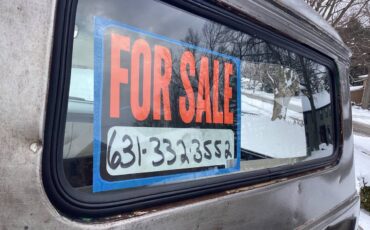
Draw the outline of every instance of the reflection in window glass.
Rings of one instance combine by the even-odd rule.
[[[276,46],[261,39],[194,15],[165,4],[153,1],[95,1],[79,0],[77,11],[67,118],[64,138],[63,163],[66,176],[72,186],[92,193],[93,176],[94,128],[94,92],[96,73],[94,67],[94,58],[97,53],[94,49],[94,18],[99,17],[125,24],[141,30],[238,59],[240,63],[240,69],[241,137],[240,170],[233,173],[274,167],[332,155],[333,149],[333,128],[330,77],[328,68],[293,52]],[[193,52],[196,60],[195,69],[200,69],[201,54],[190,48],[176,48],[168,46],[174,61],[179,60],[184,49]],[[190,129],[217,128],[217,126],[209,126],[205,122],[181,127]],[[147,122],[144,126],[175,127],[171,124]],[[197,74],[191,83],[196,93],[199,86],[199,76]],[[144,177],[155,177],[168,174],[159,171],[147,174]],[[171,91],[171,99],[173,94],[184,95],[184,90],[180,87],[176,90]],[[226,77],[221,66],[220,82]],[[125,174],[126,181],[136,177],[130,174]],[[158,149],[162,152],[166,151],[166,145],[162,144]],[[141,38],[148,41],[153,38],[141,34]],[[203,157],[207,153],[203,145],[200,150]],[[188,174],[200,170],[186,168]],[[180,82],[179,77],[174,74],[174,82]],[[210,170],[210,165],[205,165],[201,170]],[[209,55],[210,64],[216,56]],[[117,149],[127,147],[126,141]],[[175,65],[171,71],[179,71]],[[135,123],[125,125],[136,127]],[[208,73],[213,77],[213,69]],[[130,108],[121,108],[124,112]],[[232,93],[236,95],[235,86]],[[170,105],[177,106],[176,101]],[[212,94],[214,88],[209,88]],[[106,141],[102,144],[110,145]],[[224,103],[222,98],[219,103]],[[140,75],[143,70],[141,66]],[[119,157],[123,157],[122,152]]]

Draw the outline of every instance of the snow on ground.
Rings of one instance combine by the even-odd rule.
[[[306,148],[305,129],[303,123],[303,114],[292,110],[288,109],[287,114],[287,120],[279,120],[271,121],[273,106],[271,103],[257,99],[251,98],[243,94],[242,97],[242,120],[241,135],[243,144],[242,148],[244,148],[276,158],[286,158],[306,156],[307,152]],[[281,135],[283,129],[285,135]],[[269,145],[266,145],[266,141],[268,141]],[[297,141],[292,142],[293,139]]]
[[[357,181],[357,186],[358,190],[363,184],[362,183],[362,178],[364,178],[366,182],[368,182],[367,186],[370,186],[370,137],[361,136],[355,134],[354,137],[354,149],[355,169]],[[364,210],[361,210],[359,221],[359,226],[363,229],[370,229],[370,214]]]
[[[370,186],[370,138],[369,134],[370,124],[370,110],[365,110],[358,106],[352,106],[353,122],[353,128],[363,134],[354,134],[354,147],[355,169],[357,181],[356,185],[358,190],[364,185],[363,179],[368,186]],[[359,225],[364,229],[370,229],[370,215],[368,211],[361,210],[359,221]],[[367,133],[367,136],[363,135]]]
[[[362,109],[361,107],[357,106],[352,106],[352,117],[353,121],[354,121],[365,124],[370,126],[370,110]]]
[[[307,157],[307,147],[303,112],[305,103],[308,103],[308,100],[305,96],[299,96],[291,97],[287,111],[285,120],[271,120],[273,109],[273,103],[275,99],[273,94],[257,90],[244,89],[241,98],[242,125],[241,129],[242,147],[252,151],[266,155],[275,158]],[[313,159],[318,157],[322,157],[332,154],[333,145],[321,144],[319,151],[313,151],[309,159]],[[324,106],[324,102],[330,101],[330,96],[326,91],[320,94],[314,95],[314,101],[317,107]],[[265,145],[267,141],[269,144]]]
[[[362,229],[366,230],[370,229],[370,213],[364,210],[361,210],[360,212],[359,225]]]
[[[289,105],[291,105],[291,109],[293,109],[292,105],[293,107],[294,105],[294,110],[298,112],[306,111],[310,111],[311,110],[311,106],[309,100],[306,96],[303,95],[299,96],[294,96],[290,98]],[[329,92],[324,90],[323,92],[313,94],[313,99],[316,110],[327,105],[330,103],[330,96]],[[244,94],[250,95],[257,96],[263,99],[270,100],[272,101],[276,99],[273,94],[258,90],[243,90]]]
[[[242,125],[241,129],[242,131],[241,138],[242,148],[244,148],[276,158],[286,158],[306,156],[307,152],[306,148],[305,131],[304,127],[281,120],[271,121],[271,117],[251,115],[252,114],[242,115]],[[282,136],[282,130],[284,131]]]
[[[350,86],[350,90],[351,92],[361,90],[364,88],[361,84],[360,86]]]
[[[248,90],[243,90],[243,92],[250,95],[251,94],[260,96],[262,98],[266,98],[272,100],[274,99],[274,95],[272,93],[268,93],[260,90],[246,89]]]
[[[358,185],[359,187],[362,183],[362,177],[368,182],[368,186],[370,186],[370,137],[361,136],[355,134],[354,137],[354,150],[355,166],[356,176],[358,181]]]
[[[363,177],[368,184],[366,185],[370,187],[370,137],[358,134],[354,134],[354,151],[355,169],[357,181],[357,189],[359,190],[361,185],[362,187],[363,185],[362,179]],[[365,110],[358,106],[352,106],[352,120],[364,125],[370,126],[370,110]],[[370,213],[365,211],[366,210],[361,210],[360,215],[359,222],[359,226],[363,229],[370,229]]]
[[[244,90],[242,96],[242,109],[243,111],[243,106],[247,104],[251,106],[256,108],[258,112],[259,111],[263,110],[265,111],[264,115],[269,116],[273,115],[272,114],[274,98],[274,94],[258,90],[252,91],[254,90]],[[302,104],[302,100],[300,96],[295,96],[297,97],[291,97],[288,107],[287,114],[287,120],[291,119],[296,120],[298,119],[303,121],[303,117],[302,110],[303,112]],[[252,109],[249,107],[244,107],[245,108]]]
[[[260,99],[255,99],[247,96],[243,94],[242,97],[242,109],[242,113],[250,113],[256,115],[261,115],[269,117],[271,119],[273,108],[272,99],[271,102],[263,101]],[[288,107],[287,114],[287,121],[292,121],[290,122],[299,121],[297,120],[303,121],[303,113],[301,112],[297,112],[289,108]]]

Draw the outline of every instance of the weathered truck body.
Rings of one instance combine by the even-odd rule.
[[[276,174],[261,182],[234,185],[209,192],[201,192],[160,202],[154,202],[124,210],[99,215],[97,209],[82,203],[69,213],[67,205],[57,201],[61,196],[52,194],[56,191],[50,188],[51,184],[45,170],[55,146],[51,145],[53,123],[62,111],[55,109],[56,90],[64,86],[55,80],[56,67],[55,58],[62,55],[64,48],[72,44],[63,44],[68,40],[63,34],[65,22],[74,11],[76,1],[56,0],[34,1],[15,0],[0,2],[0,61],[0,119],[1,123],[0,134],[1,143],[0,158],[0,225],[2,229],[76,229],[80,228],[91,229],[111,228],[116,229],[307,229],[354,229],[357,225],[359,210],[359,196],[355,187],[352,126],[350,100],[348,84],[348,72],[350,52],[333,29],[311,9],[303,3],[291,0],[271,1],[252,1],[226,0],[210,3],[226,9],[230,14],[245,17],[264,28],[318,52],[334,62],[334,82],[336,110],[336,159],[319,166],[287,176]],[[189,10],[191,4],[196,5],[197,1],[185,1]],[[172,3],[181,8],[183,3],[176,1]],[[209,11],[207,15],[213,15],[214,11]]]

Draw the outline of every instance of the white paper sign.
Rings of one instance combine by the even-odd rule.
[[[169,128],[147,127],[132,127],[114,126],[109,129],[107,137],[107,153],[106,168],[108,173],[112,176],[133,174],[174,170],[180,170],[203,167],[212,167],[212,166],[224,168],[234,167],[236,160],[234,156],[234,132],[230,129],[207,129],[185,128]]]

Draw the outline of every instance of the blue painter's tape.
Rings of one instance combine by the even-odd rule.
[[[161,184],[171,182],[197,179],[203,177],[225,174],[240,171],[241,145],[240,134],[241,118],[241,95],[240,62],[238,58],[220,53],[180,41],[168,38],[164,36],[141,30],[140,29],[111,20],[99,17],[95,17],[94,38],[94,118],[93,125],[94,129],[93,150],[93,192],[98,192],[119,189],[129,188],[150,185]],[[108,181],[103,179],[100,173],[101,143],[101,133],[102,103],[103,87],[104,43],[104,33],[107,28],[121,28],[153,38],[161,40],[184,47],[196,50],[201,52],[210,54],[231,60],[235,63],[237,72],[237,117],[236,142],[237,160],[234,167],[222,169],[212,169],[196,172],[191,172],[143,178],[122,180],[123,181]]]

